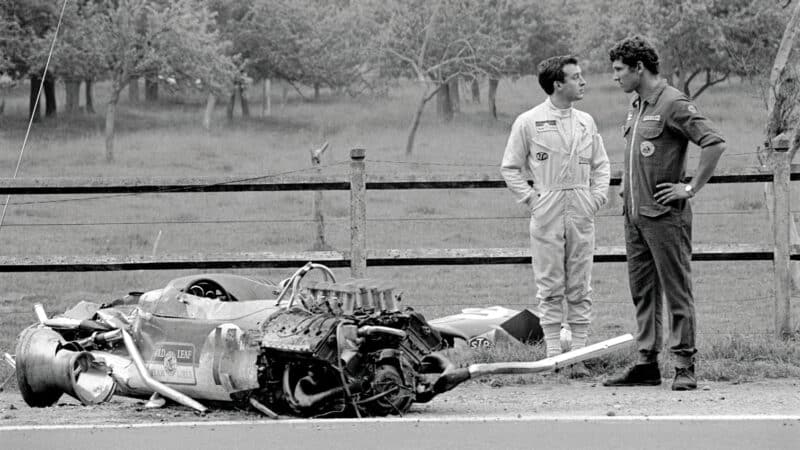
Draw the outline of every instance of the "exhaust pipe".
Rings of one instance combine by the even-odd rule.
[[[450,367],[444,371],[434,384],[433,390],[436,394],[449,391],[468,379],[494,374],[527,374],[560,369],[573,364],[609,353],[628,343],[633,341],[633,337],[630,333],[591,345],[579,350],[569,352],[553,357],[531,362],[507,362],[476,364],[471,365],[467,368],[457,368]]]
[[[178,403],[196,410],[201,413],[205,413],[208,409],[198,402],[186,395],[168,386],[153,378],[149,372],[139,351],[129,333],[120,327],[119,329],[122,335],[123,341],[130,356],[139,374],[143,381],[149,388],[163,396],[171,399]]]
[[[16,352],[16,370],[18,384],[25,403],[33,407],[46,407],[56,403],[63,393],[70,395],[85,405],[92,405],[104,402],[113,396],[116,384],[110,374],[110,370],[103,362],[97,361],[91,353],[83,351],[73,351],[61,347],[61,335],[48,328],[35,326],[22,331]]]

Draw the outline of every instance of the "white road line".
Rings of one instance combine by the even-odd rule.
[[[56,430],[107,429],[165,428],[176,427],[211,427],[253,425],[310,425],[384,423],[457,423],[480,422],[598,422],[698,422],[725,421],[735,422],[752,421],[800,421],[800,415],[671,415],[667,416],[529,416],[497,417],[461,417],[439,418],[376,418],[354,419],[291,419],[240,421],[176,422],[166,423],[160,422],[128,424],[91,424],[39,425],[0,426],[0,433],[7,431]]]

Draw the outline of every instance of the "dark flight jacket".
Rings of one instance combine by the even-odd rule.
[[[682,92],[670,86],[663,79],[657,90],[647,98],[643,99],[636,97],[629,111],[623,131],[626,142],[624,181],[625,212],[631,220],[641,216],[653,218],[660,217],[674,208],[682,209],[685,201],[677,201],[670,205],[661,205],[653,198],[657,184],[666,182],[673,183],[685,182],[685,173],[688,142],[691,141],[702,148],[725,141],[722,135],[714,129],[711,123]]]

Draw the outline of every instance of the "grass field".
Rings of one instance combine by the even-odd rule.
[[[121,105],[114,164],[104,161],[102,115],[61,116],[35,124],[23,156],[19,177],[99,176],[214,175],[258,176],[310,170],[309,150],[327,141],[332,147],[322,160],[328,171],[345,170],[350,147],[367,148],[367,172],[484,172],[498,168],[512,118],[545,98],[532,78],[502,82],[498,94],[499,121],[490,117],[484,104],[465,103],[452,124],[440,123],[429,104],[412,158],[404,155],[406,133],[417,97],[412,86],[400,86],[384,99],[356,99],[326,95],[316,104],[291,94],[284,108],[275,97],[271,116],[261,117],[260,90],[254,87],[250,95],[253,117],[224,123],[224,104],[216,111],[217,124],[210,133],[201,128],[202,98],[164,94],[159,105]],[[312,245],[311,193],[109,195],[75,201],[76,196],[13,196],[0,235],[0,246],[4,255],[84,255],[306,250]],[[782,342],[773,339],[772,264],[764,262],[698,262],[693,265],[701,355],[700,376],[715,378],[800,375],[800,349],[796,341]],[[383,191],[367,193],[369,248],[467,247],[520,247],[528,245],[526,213],[505,189]],[[498,304],[514,308],[532,307],[535,288],[528,265],[369,268],[369,276],[396,280],[404,291],[404,301],[431,318],[459,311],[462,307]],[[183,272],[128,272],[0,274],[0,351],[12,352],[16,334],[34,319],[31,306],[40,301],[52,315],[81,299],[103,301],[123,295],[128,291],[155,288]],[[771,238],[761,184],[710,184],[695,200],[694,243],[769,243]],[[733,81],[709,90],[696,102],[725,133],[730,146],[721,167],[752,167],[755,163],[755,149],[763,139],[764,106],[754,87],[747,83]],[[624,264],[608,263],[594,265],[595,313],[592,341],[635,330]],[[612,83],[608,75],[590,77],[587,98],[576,106],[592,114],[600,127],[614,169],[621,169],[623,141],[619,129],[629,101]],[[27,126],[27,85],[7,93],[5,115],[0,117],[0,175],[12,176]],[[344,250],[349,246],[348,193],[326,192],[327,243]],[[597,245],[622,245],[622,220],[617,206],[604,209],[597,221]],[[536,357],[538,349],[507,349],[499,354],[469,355],[465,359]],[[284,278],[291,270],[250,270],[270,279]],[[95,90],[98,111],[103,111],[104,85]],[[800,309],[794,300],[792,324],[800,324]],[[612,367],[623,363],[624,355],[606,361]],[[693,150],[688,166],[695,167],[698,152]],[[0,379],[9,371],[0,363]]]

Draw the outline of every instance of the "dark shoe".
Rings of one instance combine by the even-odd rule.
[[[574,379],[587,378],[591,376],[591,373],[587,367],[583,362],[578,362],[568,368],[567,374],[570,379]]]
[[[616,377],[610,378],[603,382],[603,386],[656,386],[661,384],[661,376],[658,363],[650,363],[646,364],[637,364],[628,369],[625,373]]]
[[[682,391],[693,390],[697,388],[697,381],[696,381],[694,365],[687,368],[675,367],[675,376],[672,386],[672,391]]]

